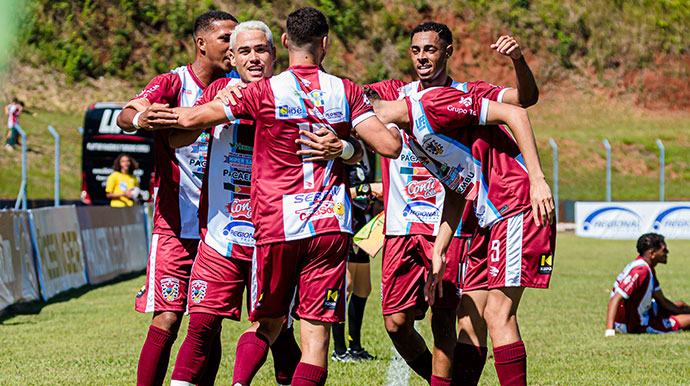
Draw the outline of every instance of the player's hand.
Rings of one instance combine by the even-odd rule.
[[[160,104],[157,103],[153,104],[143,111],[138,120],[138,124],[142,129],[149,130],[154,130],[170,128],[177,124],[178,115],[175,111],[169,108],[167,104]]]
[[[145,98],[137,98],[130,101],[125,105],[123,109],[126,108],[132,108],[138,112],[142,112],[146,110],[147,108],[151,106],[151,104],[149,100]]]
[[[499,37],[496,43],[492,44],[490,47],[498,52],[503,55],[508,56],[515,60],[520,59],[522,55],[519,45],[513,36],[504,35]]]
[[[245,83],[241,82],[231,86],[229,85],[219,91],[216,95],[214,99],[218,99],[226,105],[237,105],[238,100],[242,98],[241,88],[246,88],[247,86]]]
[[[530,197],[533,213],[534,222],[538,226],[542,225],[547,226],[552,223],[555,215],[555,205],[551,191],[544,177],[542,177],[535,180],[530,179]]]
[[[343,145],[340,139],[329,129],[322,127],[315,132],[311,132],[303,130],[299,131],[301,138],[295,140],[296,144],[308,147],[312,149],[298,150],[296,155],[303,156],[311,156],[303,160],[305,162],[329,161],[339,157],[342,153],[343,149]]]
[[[426,301],[433,306],[436,296],[436,291],[437,289],[439,298],[443,296],[443,290],[442,281],[446,266],[445,256],[435,255],[432,258],[432,265],[424,287],[424,296]]]

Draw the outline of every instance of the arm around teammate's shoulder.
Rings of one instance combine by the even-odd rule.
[[[376,152],[385,157],[394,159],[399,156],[402,148],[402,141],[397,126],[392,126],[388,128],[375,116],[371,116],[358,123],[354,128],[359,137],[372,149]]]

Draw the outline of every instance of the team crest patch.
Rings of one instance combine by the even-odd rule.
[[[338,289],[326,289],[325,297],[323,307],[323,309],[328,310],[335,310],[339,296],[340,290]]]
[[[198,303],[205,298],[207,286],[206,282],[202,280],[195,280],[190,284],[192,303]]]
[[[175,301],[179,296],[179,280],[175,278],[167,278],[161,280],[161,284],[162,294],[165,299],[169,301]]]
[[[444,149],[443,145],[437,141],[432,138],[426,138],[423,144],[424,150],[433,155],[439,155],[443,153]]]
[[[551,254],[540,254],[539,274],[546,274],[550,275],[552,273],[553,267],[553,255]]]

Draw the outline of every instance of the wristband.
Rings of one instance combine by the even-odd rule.
[[[137,112],[133,118],[132,123],[134,128],[139,129],[141,128],[138,123],[139,118],[143,112]]]
[[[399,126],[397,124],[393,123],[389,123],[385,126],[389,129],[394,128],[398,130],[400,130]]]
[[[610,337],[615,336],[615,329],[606,329],[605,333],[605,337]]]
[[[355,152],[355,149],[353,145],[349,142],[345,140],[341,140],[342,145],[343,143],[343,147],[342,154],[339,156],[344,160],[348,160],[352,158]]]

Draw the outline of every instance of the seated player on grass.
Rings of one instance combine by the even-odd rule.
[[[664,236],[654,233],[648,233],[641,236],[637,242],[638,257],[627,265],[617,277],[610,295],[607,312],[606,323],[606,336],[614,336],[616,332],[623,333],[663,333],[676,332],[690,327],[690,306],[682,301],[671,301],[664,296],[654,268],[659,263],[666,264],[669,251],[665,242]]]

